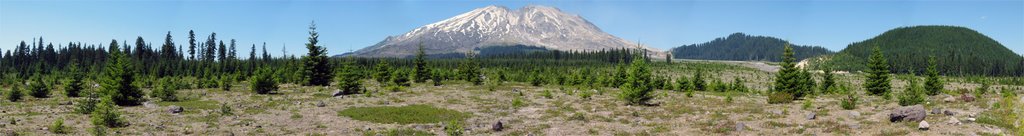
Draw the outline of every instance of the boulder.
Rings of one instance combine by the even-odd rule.
[[[961,123],[958,119],[954,117],[950,117],[949,121],[945,122],[948,124],[953,125],[960,125]]]
[[[975,99],[976,98],[972,95],[962,94],[961,96],[961,100],[965,102],[973,102]]]
[[[807,114],[806,117],[808,120],[812,120],[816,119],[816,113],[812,113],[814,112]]]
[[[323,101],[319,101],[319,102],[315,104],[315,106],[320,107],[325,107],[326,105]]]
[[[503,124],[501,121],[497,121],[496,123],[492,125],[491,130],[494,131],[499,132],[497,131],[502,131],[504,129]]]
[[[942,110],[939,108],[933,108],[931,112],[931,114],[942,114]]]
[[[943,99],[943,101],[947,103],[949,103],[956,102],[956,98],[952,96],[949,96]]]
[[[929,130],[929,126],[930,127],[927,121],[921,121],[918,126],[919,130]]]
[[[910,121],[920,121],[924,120],[927,115],[925,109],[920,105],[915,105],[913,106],[908,106],[900,107],[891,111],[889,115],[889,119],[891,122]]]
[[[850,111],[849,113],[850,117],[859,117],[861,114],[859,112],[855,111]]]
[[[173,105],[169,107],[168,112],[173,114],[178,113],[180,113],[184,111],[183,107]]]
[[[744,123],[740,122],[738,123],[737,124],[736,122],[735,131],[741,131],[745,130],[746,127]]]
[[[970,117],[966,119],[967,124],[968,123],[972,123],[976,121],[976,118]]]

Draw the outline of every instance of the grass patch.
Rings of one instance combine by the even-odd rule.
[[[376,136],[380,135],[387,136],[434,136],[434,134],[429,132],[419,130],[409,129],[389,129],[391,130],[383,131],[368,131],[363,133],[364,136]]]
[[[398,107],[391,106],[371,107],[359,107],[349,108],[338,112],[338,115],[348,117],[357,120],[379,123],[395,123],[402,124],[425,123],[434,123],[455,120],[463,120],[472,115],[465,113],[448,109],[437,108],[429,105],[409,105]]]
[[[182,107],[185,109],[184,113],[195,113],[199,111],[200,110],[209,110],[218,109],[220,108],[220,104],[218,102],[209,100],[204,100],[206,101],[188,101],[168,102],[164,101],[158,102],[156,102],[157,105],[162,106],[169,106],[174,105]]]

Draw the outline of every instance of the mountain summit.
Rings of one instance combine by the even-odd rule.
[[[445,20],[417,28],[407,33],[396,36],[390,36],[377,44],[343,55],[353,55],[363,57],[407,57],[415,54],[419,44],[423,46],[426,54],[455,54],[473,52],[480,48],[492,46],[509,46],[520,45],[542,47],[551,50],[576,51],[595,51],[603,49],[643,48],[652,53],[658,53],[656,49],[650,48],[633,43],[606,33],[588,21],[577,15],[565,13],[558,9],[553,7],[531,5],[515,10],[511,10],[505,7],[492,5],[467,12]]]

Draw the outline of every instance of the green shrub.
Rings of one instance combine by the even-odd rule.
[[[651,80],[652,81],[650,68],[641,57],[635,56],[629,67],[628,74],[624,84],[620,87],[622,91],[617,98],[624,100],[627,105],[638,105],[645,104],[654,97],[653,94],[654,88],[650,84]]]
[[[343,94],[354,94],[359,93],[364,90],[361,81],[361,76],[357,72],[354,67],[353,60],[350,58],[346,58],[342,63],[341,68],[340,66],[336,77],[338,81],[338,86],[341,91],[343,91]]]
[[[443,84],[441,83],[443,79],[441,78],[443,78],[440,71],[441,70],[433,69],[433,71],[431,75],[431,80],[434,86],[439,86]]]
[[[59,118],[55,120],[55,122],[50,126],[49,126],[48,130],[53,133],[58,134],[66,134],[70,132],[70,128],[64,125],[64,120],[61,118]]]
[[[21,100],[24,94],[23,93],[18,86],[13,86],[9,92],[8,90],[6,94],[5,95],[5,96],[7,100],[12,102],[16,102]]]
[[[36,74],[29,83],[29,95],[30,95],[37,98],[48,98],[50,93],[50,89],[47,84],[42,78],[39,74]]]
[[[176,101],[178,100],[177,93],[178,88],[179,90],[179,85],[176,83],[179,81],[171,78],[162,78],[158,80],[157,86],[150,94],[151,97],[158,98],[162,100],[163,101]]]
[[[771,104],[776,104],[789,103],[794,99],[792,94],[785,92],[773,92],[768,95],[768,103]]]
[[[858,96],[855,94],[857,93],[849,92],[844,96],[844,98],[840,100],[840,107],[846,110],[851,110],[856,109],[856,105],[858,101]]]
[[[541,96],[545,98],[549,99],[553,98],[553,95],[551,91],[547,89],[545,89],[541,92]]]
[[[410,82],[410,75],[408,71],[406,70],[394,70],[396,71],[392,72],[390,83],[393,85],[401,86],[406,87],[411,85]]]
[[[75,110],[75,112],[82,114],[90,114],[95,110],[96,106],[100,101],[99,96],[99,94],[95,92],[89,92],[86,94],[86,98],[82,99],[78,101]]]
[[[233,111],[231,107],[226,103],[222,103],[220,109],[220,111],[221,115],[225,116],[229,115],[233,115]]]
[[[107,127],[121,127],[127,124],[121,117],[116,105],[110,96],[104,96],[96,106],[95,110],[91,114],[91,123],[98,126],[101,125]]]
[[[230,78],[226,76],[222,76],[218,81],[218,85],[222,91],[229,91],[231,90],[232,84],[233,79]]]
[[[733,102],[733,98],[731,94],[727,94],[725,100],[726,103],[731,103]]]
[[[813,99],[807,98],[809,99],[805,99],[803,105],[800,107],[804,110],[807,110],[812,108],[813,104]]]
[[[517,108],[524,107],[526,105],[524,101],[520,97],[516,96],[517,97],[514,97],[511,103],[513,108]]]
[[[453,120],[449,122],[444,128],[445,131],[448,136],[459,136],[463,135],[463,128],[458,120]]]
[[[72,61],[69,67],[70,68],[69,73],[70,78],[66,84],[64,88],[66,96],[69,97],[77,97],[81,96],[82,89],[83,91],[84,89],[83,80],[84,76],[80,70],[79,66],[73,61]]]
[[[594,92],[593,91],[585,90],[580,90],[582,91],[576,94],[579,95],[581,99],[589,100],[592,96]]]
[[[255,75],[251,77],[249,81],[250,83],[250,87],[253,91],[254,92],[258,94],[267,94],[277,90],[278,89],[277,84],[277,82],[271,79],[271,74],[273,74],[269,71],[270,70],[265,68],[260,70],[255,74]]]
[[[909,79],[909,83],[907,89],[899,96],[898,97],[898,101],[899,105],[904,106],[914,105],[924,103],[926,97],[923,91],[924,91],[917,83],[916,79]]]

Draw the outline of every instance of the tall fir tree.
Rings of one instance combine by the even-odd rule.
[[[316,27],[315,23],[311,22],[309,33],[308,43],[306,43],[306,47],[308,51],[307,55],[302,57],[303,65],[302,84],[308,86],[325,86],[330,85],[330,83],[333,78],[333,71],[326,55],[326,48],[318,45],[318,34],[316,31]]]
[[[462,77],[465,81],[473,83],[475,85],[481,85],[483,82],[481,75],[479,62],[477,62],[476,55],[469,53],[459,69]]]
[[[936,95],[941,93],[944,88],[944,86],[939,76],[939,73],[937,69],[937,64],[936,60],[934,56],[931,56],[928,61],[929,65],[926,71],[926,76],[927,74],[925,85],[925,90],[927,91],[927,95]]]
[[[343,60],[338,72],[339,72],[337,77],[339,89],[342,91],[342,94],[354,94],[362,92],[362,87],[360,79],[361,79],[354,65],[354,58],[348,58]]]
[[[68,75],[70,78],[64,89],[65,91],[65,95],[68,97],[77,97],[81,96],[81,92],[85,89],[84,88],[83,84],[84,74],[81,69],[77,62],[77,59],[73,59],[70,63],[68,69],[69,67]]]
[[[196,59],[196,55],[195,57],[196,51],[196,43],[197,45],[195,38],[195,34],[193,30],[190,30],[188,34],[189,48],[188,52],[189,54],[189,59],[192,60]]]
[[[429,70],[426,65],[425,54],[423,44],[422,46],[422,42],[418,47],[418,49],[416,57],[414,61],[415,69],[414,67],[413,78],[414,82],[419,83],[425,82],[429,77],[430,75]]]
[[[888,96],[891,89],[889,66],[888,62],[885,58],[884,55],[879,47],[875,46],[873,52],[868,61],[867,65],[869,68],[867,71],[868,74],[864,86],[868,93],[872,95],[877,95]]]
[[[831,68],[827,67],[823,69],[822,81],[820,91],[822,91],[824,93],[836,93],[834,92],[835,82],[834,72]]]
[[[642,59],[643,57],[638,56],[634,56],[634,59],[631,63],[628,71],[628,75],[626,80],[624,84],[620,87],[622,90],[618,97],[626,102],[627,105],[640,105],[645,104],[654,97],[653,92],[655,88],[651,86],[650,82],[652,82],[651,71],[646,61]]]
[[[390,66],[385,59],[380,59],[378,63],[375,67],[375,72],[373,73],[373,77],[379,84],[383,86],[388,81],[390,81],[390,73],[392,72]]]
[[[132,105],[137,105],[143,101],[143,92],[137,87],[133,85],[136,72],[133,68],[132,62],[120,50],[119,52],[117,41],[113,40],[110,46],[110,52],[104,72],[100,80],[101,92],[106,96],[110,96],[117,105],[127,106]]]

